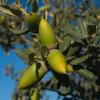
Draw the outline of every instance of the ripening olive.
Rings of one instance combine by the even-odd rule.
[[[42,62],[39,65],[41,64],[41,66],[39,66],[35,63],[33,64],[25,70],[19,82],[19,86],[18,86],[19,89],[23,89],[23,88],[26,88],[32,85],[38,81],[45,75],[45,73],[48,71],[43,69],[41,66],[45,66],[46,67],[45,65],[44,62]],[[40,68],[39,68],[40,67]]]
[[[51,50],[47,57],[47,60],[53,70],[58,73],[62,74],[66,74],[67,70],[67,64],[65,59],[63,55],[59,50],[55,49]]]
[[[39,35],[38,36],[40,41],[44,46],[48,47],[53,45],[56,44],[57,40],[56,42],[56,35],[52,28],[49,24],[45,19],[41,19],[39,26]]]
[[[73,67],[69,64],[67,66],[67,71],[73,73],[74,71]]]
[[[39,29],[39,24],[41,19],[35,12],[31,12],[25,16],[25,19],[31,32],[38,33]]]

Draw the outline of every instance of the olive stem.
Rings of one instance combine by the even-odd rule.
[[[48,70],[48,69],[44,61],[39,61],[37,62],[41,63],[41,68],[40,68],[45,74]]]
[[[46,10],[44,11],[45,15],[45,19],[47,20],[48,15],[48,11]]]

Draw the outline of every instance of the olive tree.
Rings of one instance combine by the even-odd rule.
[[[46,90],[57,92],[59,96],[63,96],[63,100],[67,100],[67,95],[72,95],[75,100],[82,99],[88,99],[90,100],[95,98],[98,99],[100,98],[99,94],[100,92],[100,76],[99,78],[100,70],[100,9],[95,6],[94,0],[80,0],[80,3],[76,0],[42,0],[42,7],[39,7],[39,0],[27,0],[25,7],[23,7],[20,0],[16,0],[12,3],[7,0],[0,0],[0,44],[5,52],[8,54],[13,49],[19,57],[23,59],[23,60],[28,66],[28,67],[19,72],[15,79],[17,84],[13,94],[13,100],[39,100],[43,97],[45,89]],[[6,75],[14,75],[11,66],[5,69]],[[42,79],[48,72],[52,72],[52,77],[46,81]],[[20,46],[16,46],[16,44],[22,45],[23,49],[20,48]]]

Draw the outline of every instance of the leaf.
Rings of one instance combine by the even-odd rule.
[[[71,37],[70,36],[66,36],[62,41],[62,42],[63,43],[59,44],[59,48],[61,52],[65,52],[63,51],[67,50],[71,43]]]
[[[25,58],[28,58],[30,54],[34,53],[32,48],[26,48],[22,51],[24,54]]]
[[[20,15],[21,13],[21,11],[13,6],[11,5],[12,6],[7,5],[3,5],[0,7],[2,7],[9,10],[9,11],[15,15]]]
[[[85,78],[89,80],[93,80],[95,78],[94,74],[90,71],[86,69],[81,69],[77,71],[80,76]]]
[[[76,27],[75,28],[74,32],[70,33],[71,36],[75,39],[83,39],[87,37],[87,22],[82,20],[78,20],[78,23]]]
[[[30,6],[31,4],[31,0],[27,0],[26,7],[26,8]]]
[[[38,0],[34,0],[32,6],[32,10],[33,12],[37,12],[38,10]]]
[[[48,51],[47,47],[43,46],[41,48],[41,55],[45,57],[47,56],[48,52]]]
[[[45,10],[47,10],[52,6],[49,4],[47,5],[45,5],[38,9],[38,12],[41,12]]]
[[[19,56],[23,59],[28,59],[29,55],[35,52],[34,51],[32,48],[25,48],[25,49],[21,51],[20,49],[16,48],[14,49],[18,56]]]
[[[93,43],[95,45],[96,45],[100,44],[100,35],[97,35],[94,40]]]
[[[86,30],[84,29],[85,30],[84,32],[81,25],[78,25],[74,28],[69,24],[66,24],[66,28],[65,26],[64,31],[67,35],[68,33],[72,38],[73,36],[74,41],[76,38],[78,40],[83,39],[88,35],[85,34]],[[82,22],[81,21],[81,23],[82,23]],[[81,26],[81,29],[80,27]]]
[[[13,16],[15,15],[11,12],[13,11],[10,11],[10,10],[3,7],[0,7],[0,11],[4,13],[9,15]]]
[[[80,20],[79,19],[78,24],[76,28],[77,31],[75,32],[77,32],[79,36],[77,36],[81,39],[83,39],[87,37],[87,22],[85,21]]]
[[[70,57],[71,56],[79,50],[79,47],[71,46],[73,47],[70,47],[66,56],[66,57]]]
[[[66,57],[64,58],[68,61],[70,61],[75,58],[75,56],[71,56],[70,57]]]
[[[90,55],[86,55],[78,58],[76,58],[70,62],[72,65],[77,65],[87,60],[89,56]]]
[[[71,24],[67,23],[64,28],[64,35],[68,34],[73,35],[75,31],[75,30],[72,26]]]
[[[84,44],[82,40],[77,38],[73,38],[75,42],[82,43],[80,44]]]
[[[27,34],[29,32],[28,28],[20,29],[21,30],[16,29],[8,28],[9,30],[17,35]]]

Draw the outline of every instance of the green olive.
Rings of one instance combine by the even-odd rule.
[[[39,29],[39,24],[41,19],[35,12],[31,12],[25,16],[25,19],[31,32],[38,33]]]
[[[47,57],[47,60],[53,70],[58,73],[62,74],[66,74],[67,70],[67,64],[65,59],[63,55],[59,50],[55,49],[51,50]]]
[[[52,28],[49,24],[45,19],[41,19],[39,26],[39,35],[38,36],[40,41],[44,46],[48,47],[53,45],[57,42],[56,39],[56,35]]]
[[[73,73],[74,71],[73,67],[69,64],[67,64],[67,71]]]
[[[25,70],[19,82],[18,88],[21,89],[26,88],[32,85],[38,81],[44,76],[47,71],[48,70],[44,70],[41,66],[42,66],[46,67],[44,62],[41,62],[38,66],[35,62],[35,64],[33,64]],[[40,68],[39,69],[39,67],[40,67]]]

